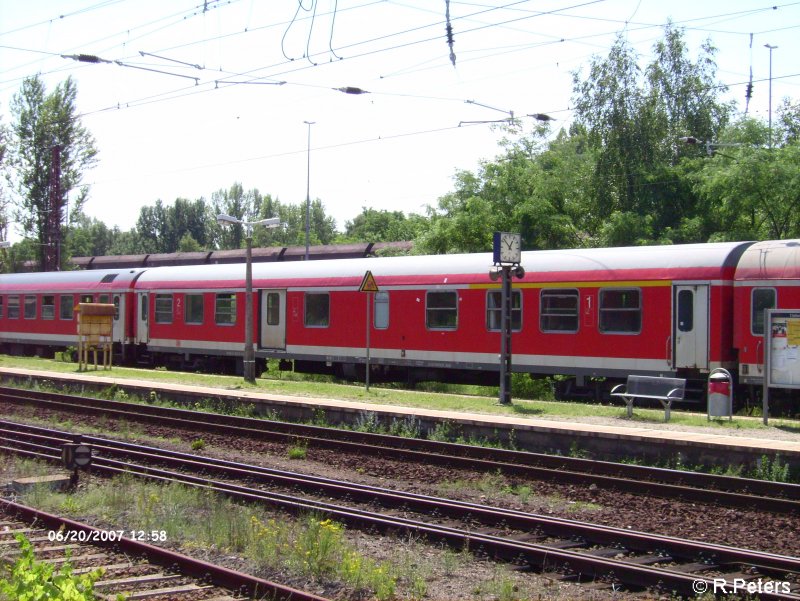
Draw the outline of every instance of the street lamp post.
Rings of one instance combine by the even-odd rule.
[[[307,144],[307,188],[305,230],[305,260],[309,261],[310,239],[310,150],[311,126],[316,122],[307,121],[303,122],[308,125]]]
[[[269,228],[279,227],[280,223],[280,218],[273,218],[250,222],[244,221],[225,214],[221,214],[217,216],[217,222],[221,225],[241,224],[245,229],[246,249],[246,273],[245,277],[246,283],[245,312],[245,336],[243,362],[243,378],[250,383],[255,383],[255,359],[253,333],[252,271],[252,232],[253,226],[260,225]]]
[[[719,143],[701,140],[693,136],[678,137],[678,141],[690,145],[701,145],[705,146],[707,155],[712,157],[715,148],[740,147],[747,146],[747,144],[735,142],[731,143]],[[728,154],[717,153],[726,157],[731,158]]]
[[[774,45],[766,44],[765,43],[765,47],[769,49],[769,56],[770,54],[769,63],[769,108],[768,112],[769,116],[769,148],[772,149],[772,51],[778,47]]]

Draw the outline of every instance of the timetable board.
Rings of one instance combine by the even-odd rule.
[[[767,385],[771,387],[784,388],[800,388],[800,310],[769,310],[766,312],[765,327],[766,338],[765,345],[767,350],[766,363]]]

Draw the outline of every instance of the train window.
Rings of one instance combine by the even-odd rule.
[[[114,296],[113,302],[114,306],[114,320],[117,321],[119,320],[120,301],[120,297],[117,295],[118,296]]]
[[[276,326],[280,325],[281,313],[281,305],[280,293],[275,292],[267,293],[267,302],[266,311],[267,325],[272,326]]]
[[[60,309],[59,311],[60,319],[65,320],[72,320],[73,318],[74,299],[73,295],[60,295]]]
[[[776,290],[773,288],[755,288],[752,290],[751,303],[751,331],[753,335],[763,336],[764,332],[764,309],[772,309],[777,307],[776,298]]]
[[[43,320],[53,320],[55,317],[55,296],[51,295],[46,295],[42,297],[42,313],[41,315]]]
[[[502,311],[502,292],[497,290],[491,290],[487,292],[486,303],[486,326],[489,331],[500,331],[502,327],[501,315]],[[520,331],[522,326],[521,292],[517,290],[512,290],[512,305],[511,318],[513,331]]]
[[[236,322],[236,295],[233,293],[222,293],[220,294],[216,294],[215,307],[215,321],[217,325],[234,325]]]
[[[173,298],[171,294],[156,294],[154,312],[155,323],[162,324],[171,324],[173,320]]]
[[[458,323],[458,293],[455,291],[436,291],[426,293],[426,326],[430,329],[457,329]]]
[[[0,296],[0,318],[4,317],[3,316],[4,302],[4,297]]]
[[[93,295],[89,294],[85,294],[80,296],[80,303],[93,303],[94,301]]]
[[[37,297],[34,295],[26,295],[24,299],[24,319],[36,319],[37,301]]]
[[[18,319],[20,316],[20,304],[19,296],[14,295],[8,297],[8,319]]]
[[[599,330],[604,333],[639,333],[641,329],[642,318],[641,299],[641,291],[637,289],[604,289],[599,292]]]
[[[540,296],[540,329],[544,332],[567,333],[574,333],[578,331],[579,325],[579,291],[572,289],[542,289]]]
[[[387,329],[389,326],[389,293],[385,291],[374,293],[373,306],[374,310],[373,315],[373,324],[375,329]]]
[[[204,311],[204,298],[202,294],[185,294],[185,323],[198,325],[203,323]]]
[[[107,304],[110,302],[110,295],[106,294],[100,294],[98,298],[98,302],[100,303]]]
[[[328,327],[330,320],[330,303],[329,294],[325,293],[305,293],[305,327]]]
[[[694,330],[693,319],[694,321],[694,292],[691,290],[682,290],[678,293],[677,304],[678,330],[682,332],[690,332]]]

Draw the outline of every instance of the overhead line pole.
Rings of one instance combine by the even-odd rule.
[[[310,237],[310,150],[311,126],[316,122],[307,121],[303,122],[308,125],[307,144],[307,185],[305,231],[305,261],[309,261]]]
[[[778,47],[778,46],[767,44],[764,46],[769,49],[769,108],[768,112],[769,116],[769,148],[772,149],[772,51]]]

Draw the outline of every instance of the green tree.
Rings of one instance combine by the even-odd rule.
[[[751,119],[744,119],[723,132],[718,150],[703,159],[702,167],[694,176],[695,190],[702,197],[713,240],[728,240],[779,239],[800,236],[800,180],[797,167],[800,162],[800,141],[793,141],[771,149],[767,148],[768,128],[761,122]],[[777,140],[791,140],[792,136],[779,129]]]
[[[191,201],[187,199],[178,198],[172,206],[168,208],[167,215],[170,234],[167,253],[180,250],[182,243],[187,236],[193,239],[199,250],[207,245],[207,208],[205,200],[202,198]]]
[[[271,246],[305,246],[305,235],[306,209],[305,202],[298,204],[284,204],[269,197],[262,198],[260,219],[279,217],[282,226],[274,229],[258,228],[254,231],[254,245],[266,247]],[[331,244],[337,236],[335,220],[326,213],[324,205],[318,198],[310,202],[309,237],[310,245]]]
[[[469,172],[463,171],[456,174],[456,190],[440,198],[436,208],[428,206],[429,225],[416,241],[416,252],[438,254],[469,252],[483,252],[491,248],[491,234],[496,216],[489,202],[480,196],[480,181],[478,176]]]
[[[778,109],[778,128],[777,145],[784,145],[794,143],[800,141],[800,102],[797,101],[793,102],[786,97]]]
[[[8,241],[8,212],[9,204],[6,196],[4,187],[0,185],[0,240],[4,241]],[[0,177],[6,178],[7,174],[7,163],[6,158],[8,146],[9,134],[8,127],[0,120]],[[1,262],[3,257],[0,257]]]
[[[352,220],[345,223],[345,229],[342,237],[343,241],[362,242],[384,242],[413,240],[419,232],[419,227],[424,218],[418,215],[407,216],[401,211],[388,211],[362,207],[362,212]]]
[[[169,253],[176,252],[179,248],[182,240],[187,233],[201,247],[207,246],[208,240],[208,210],[204,199],[198,199],[194,201],[178,198],[172,205],[166,206],[159,198],[153,206],[145,206],[141,208],[136,228],[142,247],[142,252],[151,253]]]
[[[216,218],[218,214],[226,214],[244,221],[254,221],[260,219],[261,207],[263,199],[260,193],[255,189],[245,192],[240,182],[236,182],[229,189],[221,189],[211,194],[210,213],[207,218],[209,232],[207,238],[210,246],[220,249],[236,249],[244,247],[244,228],[240,225],[229,225],[223,226],[217,223]]]
[[[38,74],[25,79],[20,90],[13,98],[10,106],[12,117],[11,164],[14,186],[18,199],[15,216],[26,234],[33,237],[39,245],[38,257],[41,266],[47,269],[59,268],[54,262],[55,254],[52,250],[61,246],[63,211],[68,194],[79,185],[84,174],[97,160],[94,139],[79,119],[76,106],[77,88],[71,77],[61,83],[49,94]],[[60,177],[57,197],[51,198],[51,175],[53,168],[54,146],[60,150]]]
[[[518,174],[510,179],[518,181],[515,189],[508,192],[510,196],[517,198],[513,211],[513,222],[508,226],[521,232],[525,249],[548,249],[586,246],[590,241],[589,232],[593,230],[594,216],[586,210],[585,191],[594,163],[594,157],[588,146],[585,133],[580,127],[572,127],[569,132],[561,130],[554,140],[544,145],[532,144],[533,138],[526,138],[522,147],[515,145],[510,148],[509,159],[501,164]],[[548,138],[549,130],[541,129],[535,134],[541,139]]]
[[[135,255],[146,254],[146,243],[134,228],[128,231],[119,231],[115,227],[115,235],[111,246],[107,254],[112,255]]]
[[[691,223],[700,214],[701,206],[687,181],[682,179],[685,170],[677,164],[679,137],[691,136],[712,141],[727,123],[732,107],[720,101],[719,96],[726,89],[716,83],[715,49],[708,43],[703,44],[697,61],[689,60],[682,30],[668,24],[665,28],[664,37],[655,44],[653,61],[643,70],[639,67],[638,58],[624,37],[618,37],[606,58],[592,58],[588,74],[583,80],[577,72],[574,77],[573,99],[576,109],[576,121],[586,129],[590,145],[596,155],[596,163],[587,192],[593,204],[592,211],[603,218],[597,231],[597,244],[635,244],[670,240],[667,235],[683,241],[698,230],[687,227],[687,218]]]
[[[139,236],[145,253],[154,253],[169,252],[166,250],[169,237],[169,226],[166,208],[161,199],[157,199],[154,205],[141,207],[139,216],[137,220],[136,229]]]
[[[492,245],[492,232],[501,230],[521,232],[525,249],[572,247],[586,245],[586,227],[592,216],[585,211],[584,191],[593,163],[584,132],[578,127],[572,135],[563,131],[552,141],[548,141],[550,134],[548,126],[538,126],[528,135],[503,141],[505,153],[494,161],[484,163],[476,173],[466,171],[458,172],[455,178],[455,191],[440,198],[436,207],[428,207],[429,223],[422,228],[416,242],[418,252],[440,253],[489,251]]]
[[[177,252],[195,252],[202,251],[203,249],[202,245],[197,241],[193,238],[192,234],[187,231],[181,238],[177,248]]]
[[[82,214],[68,227],[66,235],[66,251],[68,257],[81,256],[101,256],[109,254],[118,231],[110,228],[105,223]]]

